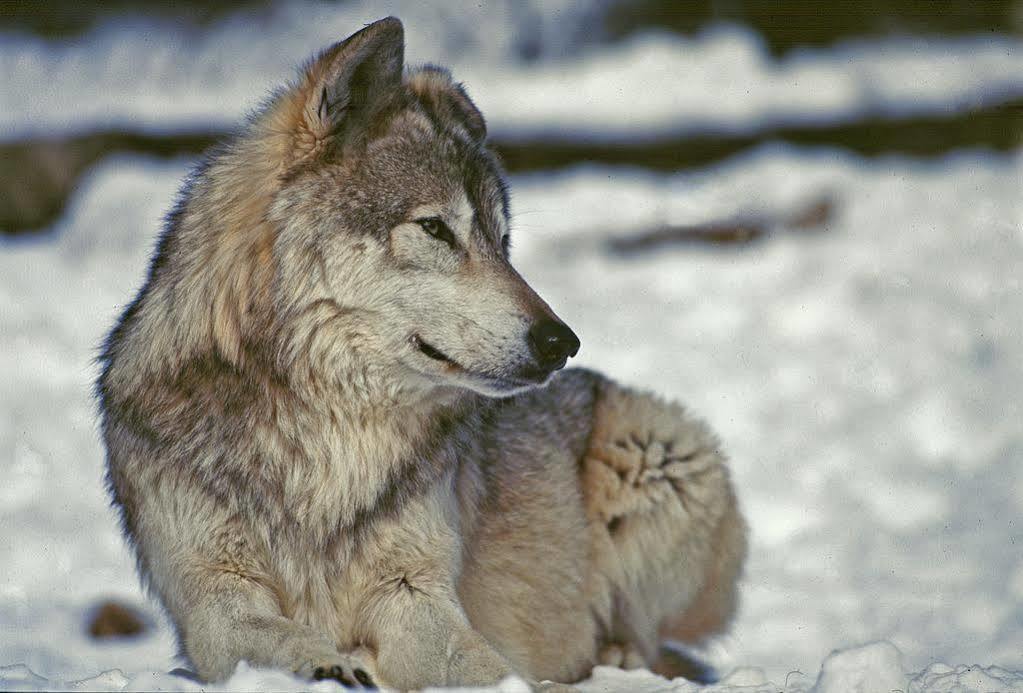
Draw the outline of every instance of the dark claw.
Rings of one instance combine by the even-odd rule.
[[[339,666],[336,665],[331,668],[331,677],[338,681],[343,685],[347,687],[354,687],[354,682],[349,679],[345,674],[343,669]]]
[[[329,670],[325,667],[317,667],[313,673],[313,678],[318,681],[320,680],[331,679],[338,681],[344,686],[349,687],[354,687],[355,683],[345,675],[344,671],[340,666],[334,665]]]
[[[367,687],[373,687],[374,683],[372,679],[367,672],[358,668],[353,671],[355,677],[362,686]]]

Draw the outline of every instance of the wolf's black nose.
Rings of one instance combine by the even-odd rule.
[[[565,324],[559,321],[550,319],[541,319],[532,326],[529,333],[529,337],[533,350],[542,366],[546,368],[561,367],[568,358],[576,355],[580,346],[579,339]]]

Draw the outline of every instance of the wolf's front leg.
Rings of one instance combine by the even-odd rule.
[[[377,656],[377,663],[387,683],[405,689],[434,685],[466,687],[491,685],[515,673],[506,659],[472,628],[460,606],[451,598],[433,599],[430,595],[420,594],[411,604],[407,604],[387,627],[381,638]],[[578,689],[561,683],[528,681],[532,690],[538,693],[575,693]]]
[[[472,687],[492,685],[511,675],[518,674],[503,655],[472,627],[456,595],[453,584],[441,584],[428,578],[420,582],[416,576],[407,575],[384,581],[368,601],[363,623],[373,629],[362,634],[362,639],[375,645],[376,665],[384,684],[406,690],[431,686]],[[578,691],[574,687],[558,683],[527,680],[532,690],[553,693],[570,693]]]
[[[394,593],[377,595],[372,622],[375,627],[372,640],[377,643],[376,662],[387,684],[403,689],[420,688],[428,685],[443,686],[476,686],[493,684],[513,673],[510,665],[483,637],[472,628],[451,589],[432,587],[417,587],[413,581],[401,579],[394,584]]]
[[[171,608],[185,652],[201,678],[210,682],[229,677],[239,661],[244,660],[253,665],[284,669],[309,680],[334,679],[348,686],[373,686],[375,678],[374,662],[363,652],[343,653],[323,634],[310,627],[282,616],[273,596],[258,582],[238,573],[221,571],[196,564],[188,572],[194,580],[193,584],[177,583],[185,589],[174,599],[164,600]]]
[[[364,653],[341,653],[325,633],[286,617],[280,608],[280,587],[272,580],[256,541],[250,541],[243,524],[204,495],[193,490],[187,497],[181,488],[171,489],[154,484],[156,491],[138,499],[136,510],[140,519],[134,533],[145,577],[162,601],[175,626],[181,647],[199,676],[206,681],[220,681],[230,676],[239,661],[245,660],[252,665],[285,669],[307,679],[333,678],[347,685],[372,686],[376,675],[373,660]]]
[[[334,679],[346,686],[374,686],[375,670],[365,652],[342,653],[325,637],[313,629],[279,615],[270,615],[260,605],[249,602],[238,614],[224,610],[224,599],[219,599],[205,607],[199,606],[191,612],[182,636],[184,648],[201,678],[211,681],[222,680],[230,675],[239,661],[244,660],[253,665],[283,669],[309,680]]]
[[[376,668],[384,685],[406,690],[437,686],[474,687],[492,685],[516,673],[508,660],[473,628],[455,590],[463,551],[461,532],[466,527],[464,518],[457,515],[459,507],[452,483],[442,482],[410,501],[399,515],[378,522],[371,536],[364,541],[359,552],[361,559],[349,565],[349,585],[359,596],[360,605],[355,621],[354,641],[364,643],[374,651]],[[535,691],[573,689],[529,682]]]

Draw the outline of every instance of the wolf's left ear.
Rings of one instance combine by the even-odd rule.
[[[318,140],[347,128],[352,124],[365,121],[390,97],[401,84],[404,65],[404,43],[403,26],[397,18],[389,17],[375,22],[326,50],[308,65],[298,91],[302,104],[302,116],[305,131]]]

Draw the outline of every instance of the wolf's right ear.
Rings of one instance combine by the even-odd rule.
[[[314,147],[329,136],[348,131],[350,127],[358,123],[365,123],[389,98],[401,84],[404,65],[404,43],[403,26],[397,18],[389,17],[375,22],[324,51],[306,67],[301,82],[296,89],[301,122],[295,124],[301,143]]]
[[[425,65],[408,75],[408,86],[418,97],[423,106],[443,123],[459,126],[475,141],[481,142],[486,138],[487,130],[484,117],[469,97],[462,85],[454,82],[448,70],[434,65]]]

